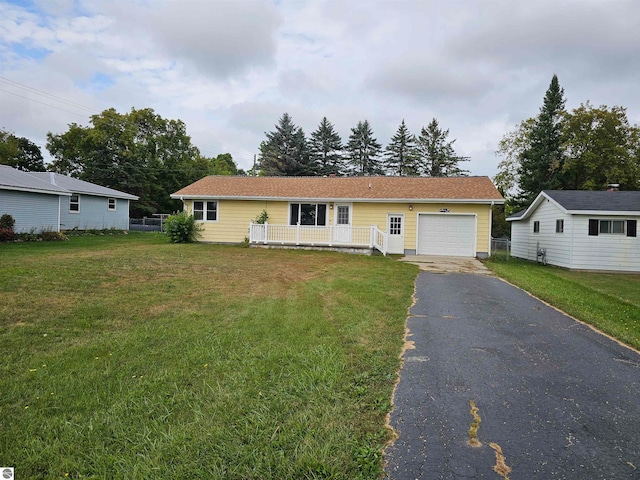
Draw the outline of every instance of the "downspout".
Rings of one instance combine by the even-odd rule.
[[[493,223],[492,219],[493,213],[494,201],[492,200],[491,202],[489,216],[489,241],[488,256],[491,257],[492,237],[492,223]]]
[[[58,195],[58,203],[57,228],[57,232],[60,232],[60,227],[61,215],[60,210],[61,212],[61,195]]]

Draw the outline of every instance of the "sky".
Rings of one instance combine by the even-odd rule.
[[[387,0],[0,0],[0,128],[28,138],[40,146],[46,159],[46,132],[65,133],[70,123],[90,126],[90,116],[112,107],[121,113],[149,107],[166,119],[182,119],[193,142],[206,157],[230,152],[240,168],[249,169],[260,144],[286,111],[308,136],[326,115],[345,141],[358,122],[367,118],[378,141],[385,146],[403,119],[416,136],[434,118],[448,131],[457,153],[471,158],[463,166],[473,175],[495,175],[500,158],[495,153],[501,138],[523,120],[537,115],[553,74],[557,74],[570,110],[589,100],[593,105],[624,106],[632,124],[640,124],[640,2],[636,0]]]

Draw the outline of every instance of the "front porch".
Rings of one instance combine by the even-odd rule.
[[[249,226],[249,240],[250,244],[281,246],[357,248],[366,248],[378,250],[385,256],[388,251],[388,241],[386,233],[380,230],[376,226],[362,227],[355,227],[348,225],[340,225],[318,226],[271,224],[267,223],[259,224],[251,222]]]

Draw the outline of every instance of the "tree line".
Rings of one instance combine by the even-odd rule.
[[[470,159],[455,153],[453,145],[455,140],[448,140],[449,131],[441,128],[435,118],[426,126],[422,128],[419,136],[412,135],[403,119],[395,134],[384,149],[375,137],[371,126],[367,119],[358,122],[351,130],[348,140],[345,144],[333,125],[325,116],[321,121],[316,130],[307,138],[302,128],[295,125],[289,113],[284,113],[275,126],[275,130],[266,133],[266,140],[260,144],[260,159],[258,167],[261,174],[272,176],[382,175],[443,177],[468,175],[468,171],[462,169],[459,164]]]
[[[625,108],[619,106],[609,107],[605,106],[595,107],[587,101],[571,111],[565,109],[566,98],[555,74],[546,92],[538,116],[521,121],[515,129],[504,135],[499,144],[497,154],[503,157],[498,166],[498,172],[493,180],[497,187],[506,195],[508,213],[528,207],[541,190],[555,189],[574,190],[604,190],[610,184],[618,184],[621,190],[638,190],[640,186],[640,128],[629,124]]]

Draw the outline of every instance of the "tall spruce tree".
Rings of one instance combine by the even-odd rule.
[[[315,174],[315,170],[311,164],[305,136],[301,128],[295,125],[288,113],[284,113],[275,126],[275,131],[266,133],[267,140],[260,145],[260,169],[264,175],[277,176],[287,176],[310,175]]]
[[[442,130],[439,125],[437,119],[433,118],[427,127],[423,127],[417,141],[417,146],[419,170],[422,175],[433,177],[440,177],[463,176],[468,174],[468,171],[462,169],[459,165],[460,162],[469,160],[468,157],[461,156],[456,154],[453,145],[456,140],[448,141],[449,130]]]
[[[320,175],[339,175],[343,174],[345,168],[342,153],[343,148],[341,136],[335,130],[333,125],[324,116],[316,131],[312,132],[308,145],[312,164],[317,166],[317,173]]]
[[[351,167],[351,173],[358,175],[380,175],[384,174],[379,158],[382,147],[373,136],[373,132],[368,120],[358,122],[357,126],[351,129],[351,134],[347,145],[348,161]]]
[[[387,171],[390,175],[405,176],[409,176],[418,175],[417,162],[416,141],[415,136],[410,133],[403,119],[397,131],[386,148],[385,161],[385,166]]]
[[[533,126],[530,135],[530,145],[521,153],[520,166],[518,171],[520,192],[516,199],[517,203],[523,207],[528,206],[542,190],[562,187],[563,154],[562,149],[562,119],[565,105],[564,90],[560,87],[557,76],[554,74],[545,95],[543,104]]]

